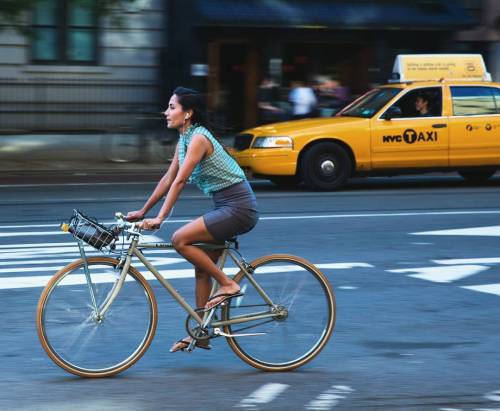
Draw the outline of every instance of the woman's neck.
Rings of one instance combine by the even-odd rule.
[[[189,121],[182,125],[178,130],[180,134],[185,134],[187,131],[192,125],[193,124]]]

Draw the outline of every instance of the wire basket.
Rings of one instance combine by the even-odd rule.
[[[69,223],[69,230],[74,236],[95,248],[99,250],[109,246],[110,249],[114,249],[115,243],[118,238],[118,233],[111,227],[107,227],[88,217],[87,217],[77,210],[74,211]]]

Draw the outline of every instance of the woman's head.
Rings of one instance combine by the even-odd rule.
[[[164,113],[167,120],[168,127],[179,129],[187,127],[192,124],[199,124],[207,127],[207,115],[202,97],[197,90],[181,87],[177,87],[174,92],[169,102],[168,108]]]

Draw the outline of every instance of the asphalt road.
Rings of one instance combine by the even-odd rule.
[[[69,218],[73,207],[108,222],[115,211],[137,209],[154,186],[153,182],[86,183],[0,185],[0,311],[2,318],[0,337],[0,410],[214,410],[237,409],[264,410],[394,410],[487,411],[500,410],[500,177],[480,186],[471,186],[452,176],[415,177],[355,180],[341,192],[323,193],[279,189],[267,182],[254,182],[262,217],[254,231],[240,238],[243,253],[249,260],[268,253],[292,253],[323,266],[337,296],[337,324],[329,344],[314,361],[291,373],[265,373],[251,368],[234,355],[222,338],[214,341],[212,351],[196,350],[191,354],[167,352],[173,341],[184,336],[184,313],[155,285],[159,306],[159,322],[156,336],[147,354],[129,370],[114,378],[96,380],[82,379],[65,373],[50,361],[39,344],[34,323],[36,303],[48,276],[77,256],[71,237],[58,231],[58,223]],[[210,201],[188,186],[171,219],[156,236],[167,239],[176,228],[210,207]],[[192,302],[193,278],[172,280],[176,288]],[[189,268],[185,262],[166,263],[160,269]]]

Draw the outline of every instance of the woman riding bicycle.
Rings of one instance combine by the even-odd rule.
[[[174,92],[164,113],[169,128],[177,129],[180,136],[171,165],[166,173],[159,182],[149,198],[140,210],[129,212],[126,217],[129,221],[141,220],[152,207],[166,195],[163,205],[155,218],[144,219],[139,225],[146,230],[157,229],[170,213],[182,190],[188,181],[195,183],[205,194],[211,196],[214,202],[214,209],[178,229],[171,237],[175,250],[195,266],[196,288],[196,303],[198,307],[211,308],[235,296],[241,295],[239,286],[219,269],[216,263],[220,255],[219,251],[204,251],[192,244],[201,242],[212,243],[226,240],[249,231],[255,226],[258,220],[257,204],[254,193],[243,172],[234,159],[229,155],[210,130],[201,95],[193,89],[178,87]],[[175,352],[187,348],[192,340],[188,337],[174,343],[170,351]],[[213,277],[220,285],[214,296],[210,297]],[[207,342],[197,341],[196,346],[209,349]]]

